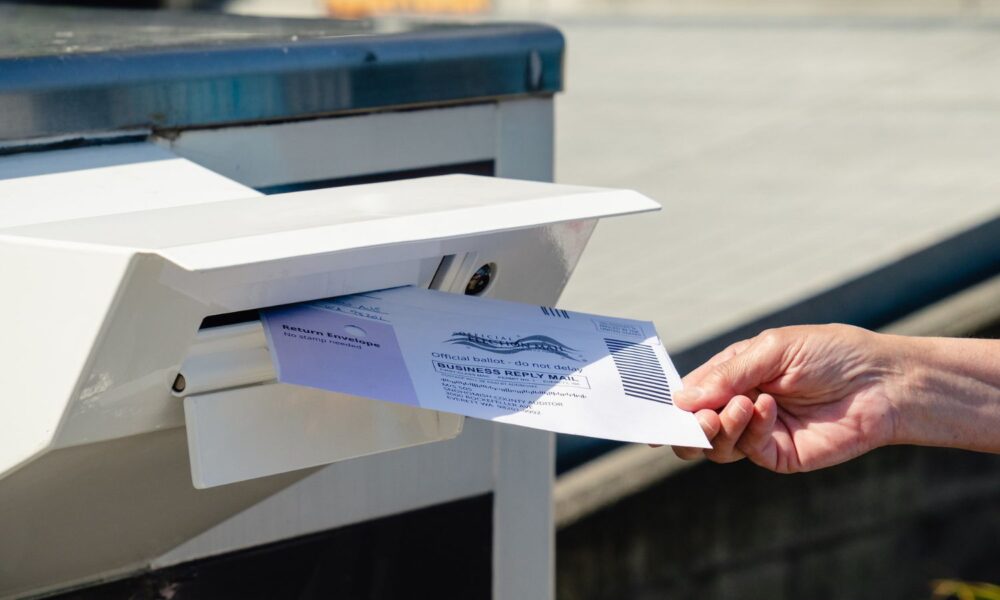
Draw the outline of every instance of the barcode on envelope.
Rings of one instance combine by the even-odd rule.
[[[547,307],[541,306],[540,308],[544,315],[552,317],[556,317],[568,319],[571,317],[568,312],[564,310],[556,308],[551,307]]]
[[[667,379],[652,347],[646,344],[613,339],[603,338],[621,378],[626,396],[672,405],[671,391]]]

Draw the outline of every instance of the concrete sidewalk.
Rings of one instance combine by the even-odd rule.
[[[562,182],[637,188],[664,203],[663,212],[601,223],[561,303],[565,308],[654,319],[670,349],[679,349],[860,275],[1000,213],[1000,25],[985,19],[892,15],[842,18],[702,15],[677,17],[652,15],[643,19],[627,16],[555,20],[568,37],[567,88],[557,103],[557,174]]]

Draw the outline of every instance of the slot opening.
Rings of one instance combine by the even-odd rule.
[[[289,304],[276,305],[206,316],[202,321],[199,327],[199,331],[220,327],[228,326],[251,322],[259,321],[259,311],[289,306]],[[430,289],[438,289],[444,279],[444,275],[456,264],[455,255],[445,255],[441,259],[428,287]],[[326,299],[324,298],[314,298],[303,302]]]

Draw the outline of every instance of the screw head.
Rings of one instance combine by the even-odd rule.
[[[465,295],[480,295],[488,288],[495,273],[495,265],[488,263],[480,267],[472,276],[467,284],[465,291]]]

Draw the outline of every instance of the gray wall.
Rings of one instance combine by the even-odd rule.
[[[563,600],[763,598],[774,599],[929,599],[929,582],[937,577],[1000,582],[1000,456],[939,449],[895,447],[883,449],[853,462],[816,473],[789,476],[775,475],[744,462],[728,465],[700,464],[558,533],[557,596]]]

